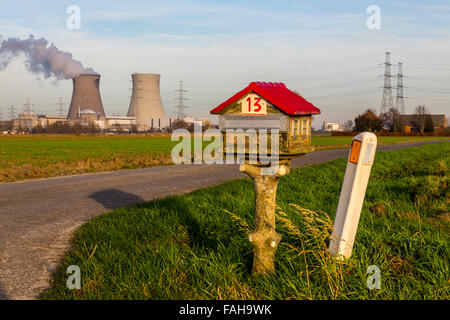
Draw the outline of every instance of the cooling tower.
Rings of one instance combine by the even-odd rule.
[[[144,130],[148,128],[152,127],[152,119],[166,119],[160,94],[160,74],[140,73],[133,73],[132,78],[133,86],[132,95],[128,112],[128,117],[136,117],[136,121],[140,130]]]
[[[68,119],[77,119],[83,110],[87,110],[95,112],[98,116],[102,117],[106,117],[104,110],[99,90],[100,74],[81,74],[73,79],[73,93],[68,114]]]

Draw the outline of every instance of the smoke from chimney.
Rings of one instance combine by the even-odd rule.
[[[73,78],[81,74],[97,74],[92,68],[84,68],[82,63],[72,58],[72,54],[58,49],[53,43],[48,46],[49,42],[44,38],[35,39],[31,34],[28,39],[23,40],[16,38],[10,38],[1,42],[0,49],[0,71],[5,70],[9,64],[14,58],[18,57],[20,53],[24,53],[26,58],[25,63],[26,69],[39,76],[43,75],[45,79],[54,77],[58,80]]]

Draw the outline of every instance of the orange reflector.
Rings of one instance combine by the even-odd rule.
[[[355,164],[357,164],[358,159],[361,147],[361,141],[357,140],[353,140],[352,143],[351,151],[349,159],[349,162],[351,162]]]

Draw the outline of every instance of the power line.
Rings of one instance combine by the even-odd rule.
[[[450,94],[450,91],[440,91],[432,90],[435,88],[425,88],[427,87],[418,88],[412,87],[416,89],[412,90],[413,91],[424,92],[433,93],[444,94],[448,94],[446,95]]]
[[[450,81],[450,78],[444,77],[427,77],[419,76],[421,77],[413,76],[404,76],[404,78],[406,78],[414,80],[434,81],[443,82]]]
[[[413,65],[409,66],[409,65],[407,66],[413,68],[426,69],[443,70],[450,70],[450,67],[446,66],[428,65]]]
[[[424,97],[413,96],[408,98],[415,99],[423,99],[437,101],[450,101],[450,97],[448,98],[432,98],[428,97],[424,98]]]
[[[300,91],[312,89],[322,89],[327,90],[330,88],[336,88],[349,86],[353,86],[359,84],[372,82],[377,81],[379,81],[379,78],[370,78],[368,79],[367,78],[360,80],[356,81],[346,82],[338,84],[330,85],[324,85],[309,87],[301,87],[303,88],[296,90],[299,91]]]
[[[344,96],[348,96],[353,95],[351,96],[358,95],[362,95],[366,94],[375,93],[376,90],[372,88],[368,89],[358,90],[356,91],[344,92],[328,95],[320,96],[316,96],[308,97],[308,99],[317,99],[329,97]],[[306,97],[306,95],[301,95],[304,97]]]
[[[322,80],[328,78],[338,77],[345,73],[345,75],[366,72],[379,69],[379,65],[371,65],[373,66],[368,66],[359,68],[351,69],[344,71],[328,73],[321,74],[310,76],[302,77],[298,77],[289,79],[285,79],[282,81],[287,81],[308,80]],[[352,70],[354,71],[349,71]]]

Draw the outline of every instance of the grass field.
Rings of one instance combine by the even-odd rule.
[[[59,135],[33,136],[0,136],[0,182],[8,182],[28,179],[77,174],[147,167],[172,164],[170,154],[172,148],[177,142],[171,142],[169,136],[120,135],[114,136],[75,136]],[[317,150],[349,146],[352,137],[312,137],[312,144],[316,146]],[[379,143],[384,144],[423,140],[437,139],[439,137],[379,137]]]
[[[353,137],[341,136],[312,136],[312,143],[317,149],[321,149],[324,147],[349,147],[351,143]],[[412,137],[391,136],[381,136],[377,137],[378,145],[387,145],[391,144],[413,142],[418,141],[422,141],[444,139],[448,139],[448,137],[424,137],[416,136],[418,137],[410,136]]]
[[[373,167],[352,256],[345,262],[334,261],[327,252],[327,245],[338,201],[346,163],[344,159],[294,170],[280,180],[277,199],[277,231],[283,236],[276,255],[276,275],[251,277],[252,249],[247,237],[253,226],[254,199],[251,179],[240,179],[185,195],[170,197],[116,210],[94,218],[76,231],[71,249],[56,272],[50,289],[42,294],[41,299],[450,299],[450,222],[450,142],[388,152],[378,152]],[[70,291],[66,287],[67,265],[79,265],[82,275],[82,289]],[[367,277],[366,270],[372,264],[381,268],[381,290],[369,290],[366,286]]]
[[[5,182],[36,178],[75,174],[147,167],[171,164],[170,153],[172,148],[177,142],[170,142],[170,137],[146,136],[135,135],[125,136],[80,136],[54,135],[52,136],[0,136],[0,182]]]

